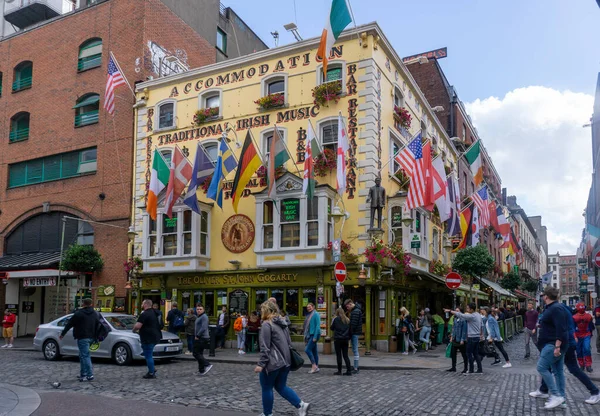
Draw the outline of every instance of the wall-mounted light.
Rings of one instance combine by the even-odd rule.
[[[229,260],[229,263],[233,265],[236,269],[239,269],[241,265],[241,261],[237,260]]]

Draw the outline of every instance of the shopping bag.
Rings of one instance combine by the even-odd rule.
[[[451,353],[452,345],[453,344],[449,343],[446,348],[446,352],[445,354],[446,358],[451,358]]]

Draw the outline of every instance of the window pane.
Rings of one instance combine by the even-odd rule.
[[[283,224],[281,227],[281,242],[280,247],[299,247],[300,243],[300,224]]]
[[[317,246],[319,241],[319,225],[317,221],[312,221],[314,222],[309,222],[307,225],[307,239],[308,237],[307,245],[310,246]]]
[[[151,236],[149,239],[149,256],[155,256],[156,254],[156,236]]]
[[[28,162],[27,167],[27,177],[26,181],[28,184],[40,182],[42,181],[42,173],[43,161],[41,159],[37,160]]]
[[[163,158],[169,167],[172,159],[172,151],[170,150],[164,150],[166,151],[161,151],[161,156],[162,154]]]
[[[26,184],[26,163],[22,163],[10,166],[9,171],[9,186],[11,187],[18,186]]]
[[[203,146],[206,153],[210,159],[213,163],[216,163],[218,156],[218,147],[216,144],[214,144]]]
[[[60,155],[49,157],[44,160],[44,176],[43,180],[46,181],[55,180],[60,178]]]
[[[299,293],[299,289],[287,289],[286,298],[286,311],[289,316],[292,317],[298,316],[299,304],[298,306]]]
[[[393,207],[391,211],[391,227],[394,228],[402,227],[402,207]]]
[[[318,220],[318,206],[319,198],[315,197],[311,199],[307,199],[307,220],[309,221],[314,220]]]
[[[170,233],[176,233],[177,231],[177,213],[173,213],[172,218],[169,218],[165,215],[163,215],[163,234]]]
[[[260,305],[266,301],[268,297],[267,294],[267,290],[265,289],[257,289],[255,293],[255,301],[256,309],[260,311]]]
[[[271,297],[274,297],[276,300],[279,308],[282,309],[284,304],[283,300],[284,296],[284,292],[283,289],[272,289],[271,292]]]
[[[173,121],[174,103],[167,103],[160,106],[159,111],[159,128],[163,128],[173,126]]]
[[[192,233],[190,232],[186,233],[185,232],[183,236],[184,240],[184,254],[191,254],[192,250]]]
[[[184,232],[188,232],[192,230],[192,212],[191,210],[187,210],[183,212],[183,230]]]
[[[328,68],[326,82],[336,81],[342,79],[342,68],[340,67],[334,67],[332,68]]]
[[[268,94],[283,93],[285,92],[285,81],[283,80],[275,80],[277,81],[272,81],[268,83]]]
[[[213,291],[206,291],[205,294],[205,301],[204,306],[207,316],[212,316],[214,315],[215,307],[215,292]]]
[[[332,149],[337,149],[337,145],[338,137],[337,139],[338,131],[338,125],[337,120],[333,122],[328,122],[323,124],[321,128],[322,140],[322,145]]]
[[[273,201],[265,201],[263,205],[263,224],[272,224],[273,222]]]
[[[207,238],[208,238],[207,234],[201,234],[200,237],[200,254],[203,255],[207,255]]]
[[[204,292],[200,290],[196,290],[193,294],[194,300],[194,306],[196,306],[198,304],[204,304],[203,293]]]
[[[62,157],[62,176],[63,178],[75,176],[79,173],[79,153],[74,151],[73,153],[63,154]]]
[[[175,234],[171,234],[169,235],[164,235],[163,238],[163,255],[168,256],[172,256],[177,254],[177,235]]]
[[[300,199],[291,198],[289,199],[285,199],[281,201],[281,205],[280,220],[282,223],[291,222],[298,222],[300,219]]]
[[[205,107],[208,108],[216,108],[220,107],[220,95],[214,95],[207,98],[206,97],[206,102]]]
[[[97,150],[98,149],[94,148],[92,149],[88,149],[81,152],[81,162],[85,163],[86,162],[97,161]]]
[[[272,248],[273,248],[273,225],[265,225],[267,226],[263,226],[263,248],[267,249]]]
[[[305,288],[302,290],[303,296],[303,314],[305,317],[308,313],[306,307],[307,303],[312,303],[316,306],[316,292],[314,288]]]
[[[219,28],[217,28],[217,37],[216,44],[217,48],[221,50],[223,53],[227,53],[227,36],[225,32]]]
[[[208,213],[203,211],[201,211],[201,222],[200,224],[201,232],[205,233],[208,232]]]

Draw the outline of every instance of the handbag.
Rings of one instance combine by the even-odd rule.
[[[291,371],[295,371],[303,367],[304,363],[304,360],[302,356],[298,353],[296,349],[291,346],[290,347],[290,369]]]
[[[494,345],[490,343],[486,342],[484,342],[483,350],[484,354],[483,355],[487,357],[495,357],[496,353]]]

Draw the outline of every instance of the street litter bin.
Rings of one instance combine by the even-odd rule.
[[[323,354],[328,354],[328,355],[332,354],[331,339],[331,337],[325,337],[324,340],[323,350]]]
[[[392,353],[396,353],[397,351],[397,338],[396,336],[392,336],[390,337],[389,346],[389,352]]]
[[[217,326],[215,325],[209,325],[209,334],[210,340],[209,353],[209,357],[213,357],[215,356],[216,338],[216,334]]]

